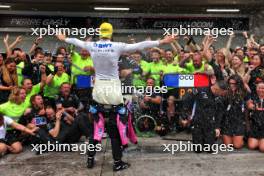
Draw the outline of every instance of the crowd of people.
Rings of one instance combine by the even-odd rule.
[[[184,46],[179,44],[182,38],[176,37],[174,41],[166,46],[168,49],[157,47],[148,48],[142,51],[123,52],[118,63],[119,68],[118,72],[123,86],[146,87],[162,86],[164,74],[207,74],[210,81],[210,87],[198,88],[179,99],[179,88],[167,87],[167,93],[152,93],[148,95],[143,93],[142,98],[136,100],[141,113],[151,115],[158,122],[155,130],[160,134],[164,135],[173,130],[179,131],[187,129],[192,131],[193,143],[206,144],[213,144],[216,137],[222,137],[224,145],[232,144],[237,149],[244,147],[246,141],[248,149],[264,151],[264,45],[256,42],[253,37],[244,32],[243,35],[245,39],[240,47],[231,47],[234,35],[229,36],[225,48],[215,48],[217,41],[211,36],[205,36],[201,44],[196,43],[192,36],[183,36]],[[77,143],[81,136],[91,137],[92,121],[89,111],[92,97],[92,87],[81,87],[81,76],[92,76],[98,71],[94,69],[94,64],[89,51],[84,48],[76,49],[72,44],[67,47],[58,47],[56,53],[45,52],[41,45],[46,39],[38,38],[33,42],[30,52],[16,46],[23,41],[23,37],[19,36],[11,44],[8,34],[3,39],[6,52],[0,55],[0,153],[20,153],[25,145],[35,143],[45,143],[49,141],[58,141],[62,143]],[[128,100],[135,101],[133,92],[126,92],[122,95]],[[147,122],[143,121],[139,128],[143,131],[148,128]],[[130,38],[129,42],[134,43],[135,39]],[[135,114],[134,120],[138,119]],[[89,37],[88,41],[93,40]]]

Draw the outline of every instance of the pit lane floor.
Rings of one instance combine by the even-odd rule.
[[[113,162],[111,156],[110,142],[108,138],[102,142],[103,146],[102,151],[97,153],[96,158],[96,165],[92,170],[88,170],[85,165],[86,155],[81,155],[77,152],[51,152],[40,155],[36,155],[32,151],[27,147],[23,153],[15,155],[10,154],[5,156],[0,159],[0,176],[74,176],[117,176],[121,175],[128,176],[195,176],[193,175],[203,176],[264,176],[264,154],[256,151],[250,151],[244,148],[242,150],[230,152],[222,152],[216,155],[205,153],[198,154],[191,152],[177,152],[173,154],[169,152],[164,152],[163,144],[175,144],[180,142],[173,139],[190,139],[190,136],[185,134],[179,134],[168,136],[166,141],[159,137],[145,138],[139,138],[139,142],[138,146],[132,145],[125,151],[123,160],[128,162],[132,165],[129,169],[114,173],[112,170],[112,166]]]

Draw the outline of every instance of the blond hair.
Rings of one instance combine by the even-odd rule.
[[[20,104],[24,101],[20,98],[20,91],[24,88],[14,87],[12,90],[10,95],[9,96],[9,101],[16,104]]]
[[[15,63],[15,60],[12,58],[8,58],[5,62],[5,63],[1,68],[2,77],[4,82],[9,86],[17,86],[18,84],[18,77],[16,69],[13,73],[11,73],[9,72],[6,66],[7,65],[11,63]]]

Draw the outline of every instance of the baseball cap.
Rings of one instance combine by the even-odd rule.
[[[101,39],[102,37],[107,38],[111,38],[112,37],[113,29],[112,25],[109,23],[105,22],[101,24],[100,27],[100,34],[99,32]]]

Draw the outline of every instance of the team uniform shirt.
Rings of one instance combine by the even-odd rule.
[[[173,62],[179,64],[179,55],[176,55],[173,60]]]
[[[200,68],[195,68],[195,67],[192,61],[189,62],[185,64],[185,69],[190,73],[188,74],[192,74],[196,72],[204,72],[205,70],[205,63],[206,65],[205,61],[202,61],[202,64]],[[208,64],[207,66],[208,66],[207,70],[213,70],[212,66]]]
[[[84,68],[84,67],[88,66],[93,67],[93,62],[91,58],[92,57],[88,57],[84,59],[82,59],[81,55],[76,52],[73,52],[72,56],[71,57],[72,61],[71,70],[71,83],[74,84],[76,83],[76,76],[81,75],[92,75],[92,72],[87,72],[83,70]]]
[[[183,73],[181,74],[187,73],[187,70],[183,68],[182,68],[178,65],[173,64],[175,63],[168,63],[170,64],[163,65],[163,66],[162,70],[163,74],[168,74],[172,73],[179,74]]]
[[[59,89],[62,84],[63,83],[67,82],[68,83],[70,82],[70,78],[68,74],[66,73],[62,73],[61,77],[56,74],[53,79],[50,85],[46,85],[44,88],[44,95],[45,97],[54,98],[57,94],[58,96],[59,90]]]
[[[16,68],[17,67],[18,84],[18,86],[21,86],[22,85],[22,81],[24,77],[23,76],[22,71],[25,65],[25,63],[23,62],[19,62],[21,63],[17,64]]]
[[[142,78],[141,74],[135,74],[134,72],[133,77],[133,86],[138,87],[143,87],[141,86],[145,87],[146,85],[146,81]],[[140,67],[144,73],[148,73],[150,65],[151,64],[143,60],[140,60],[140,64],[139,62]]]
[[[160,75],[163,70],[163,66],[164,66],[162,62],[163,61],[161,61],[157,63],[153,62],[150,63],[149,68],[150,77],[152,77],[155,81],[155,86],[160,86]]]
[[[0,139],[5,139],[6,135],[6,133],[8,126],[12,126],[10,125],[14,122],[10,117],[4,116],[3,115],[4,121],[4,122],[2,126],[0,126]]]
[[[50,71],[54,72],[54,65],[52,64],[47,64],[47,66],[50,70]]]
[[[25,101],[27,107],[30,107],[31,106],[30,99],[32,96],[37,94],[40,93],[41,89],[40,83],[38,84],[37,84],[33,86],[31,91],[28,93],[27,93]]]
[[[12,118],[13,120],[17,121],[23,114],[28,107],[26,103],[25,102],[20,104],[16,104],[9,101],[5,103],[0,105],[0,113],[1,113]]]

